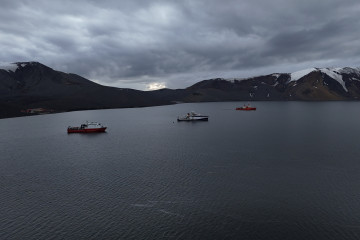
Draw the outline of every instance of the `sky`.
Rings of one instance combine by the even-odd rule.
[[[100,0],[0,0],[0,62],[13,62],[36,61],[57,70],[77,74],[103,85],[144,90],[150,90],[167,87],[173,89],[188,87],[199,81],[214,78],[243,78],[280,72],[289,73],[312,67],[360,67],[360,1],[356,0],[193,0]]]

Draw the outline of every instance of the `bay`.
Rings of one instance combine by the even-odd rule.
[[[235,107],[244,104],[239,102],[220,103],[196,103],[144,108],[83,111],[0,120],[0,192],[0,239],[360,239],[360,160],[359,136],[360,102],[254,102],[257,111],[235,111]],[[100,122],[108,126],[107,132],[98,134],[66,134],[66,128],[70,125],[78,125],[87,120]],[[192,110],[209,115],[209,122],[177,122],[176,117]]]

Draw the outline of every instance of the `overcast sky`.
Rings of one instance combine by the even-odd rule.
[[[0,62],[37,61],[60,71],[75,73],[104,85],[144,90],[158,87],[183,88],[201,80],[218,77],[229,78],[240,78],[279,72],[292,72],[311,67],[351,67],[360,66],[360,0],[191,0],[161,1],[139,0],[0,0]]]

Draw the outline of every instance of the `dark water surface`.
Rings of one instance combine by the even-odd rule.
[[[360,103],[354,102],[256,102],[257,111],[251,112],[235,111],[242,103],[217,103],[183,104],[150,108],[86,111],[0,120],[0,239],[281,239],[360,239]],[[66,134],[67,125],[78,125],[86,120],[97,121],[108,125],[107,134]],[[209,115],[209,122],[176,122],[176,117],[192,110]]]

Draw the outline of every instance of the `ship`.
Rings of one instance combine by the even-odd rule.
[[[184,116],[180,117],[177,118],[177,121],[208,121],[209,116],[204,115],[197,113],[196,114],[193,110],[192,112],[188,113]]]
[[[256,110],[256,107],[249,106],[251,105],[249,104],[247,105],[245,105],[241,107],[237,107],[236,110],[246,110],[244,111]]]
[[[108,128],[100,123],[96,122],[85,122],[87,123],[82,124],[78,127],[74,127],[70,126],[67,128],[67,132],[70,133],[89,133],[104,132]]]

